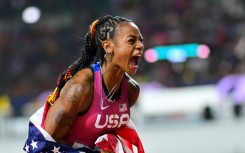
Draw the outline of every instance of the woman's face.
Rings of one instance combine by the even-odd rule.
[[[135,24],[131,22],[126,22],[128,23],[123,23],[118,26],[120,27],[116,29],[116,32],[114,38],[112,39],[113,45],[113,57],[111,62],[115,65],[116,65],[122,69],[122,71],[126,72],[131,75],[134,75],[137,71],[140,57],[143,55],[144,44],[143,46],[143,38],[138,28]]]

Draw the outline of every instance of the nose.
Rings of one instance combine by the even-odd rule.
[[[142,41],[138,41],[137,46],[137,48],[142,51],[143,51],[144,47],[144,45]]]

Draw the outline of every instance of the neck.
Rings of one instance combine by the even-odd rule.
[[[119,84],[116,89],[117,90],[119,89],[120,85],[120,83],[122,80],[124,73],[119,67],[115,66],[114,66],[103,64],[101,69],[102,73],[102,77],[103,77],[105,85],[106,85],[109,91],[113,89],[112,88],[116,85]]]

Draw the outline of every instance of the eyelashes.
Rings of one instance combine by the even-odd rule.
[[[130,39],[129,38],[128,43],[133,44],[135,44],[137,40],[136,38],[132,38],[134,39]],[[143,42],[143,37],[140,37],[139,40],[142,44]]]
[[[136,42],[135,39],[131,39],[127,41],[131,44],[134,44]]]

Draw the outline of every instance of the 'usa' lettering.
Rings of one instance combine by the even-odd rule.
[[[129,120],[129,114],[122,114],[119,118],[119,115],[117,114],[106,115],[105,117],[105,121],[106,122],[102,123],[101,118],[101,114],[98,114],[97,117],[95,124],[95,127],[98,128],[106,128],[104,127],[111,128],[120,128],[122,125],[126,125]]]

